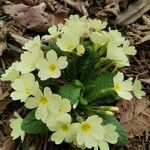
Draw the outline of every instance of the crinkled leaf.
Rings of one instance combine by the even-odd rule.
[[[77,65],[76,67],[77,57],[76,56],[68,58],[68,65],[66,71],[66,76],[67,80],[68,78],[72,80],[75,79],[76,79],[77,73]]]
[[[101,75],[93,81],[90,82],[86,87],[85,91],[86,91],[84,96],[91,101],[102,98],[107,97],[111,95],[111,96],[115,96],[115,93],[113,89],[113,80],[114,74],[110,73],[108,74],[103,74]]]
[[[64,98],[66,98],[71,101],[69,102],[72,104],[74,104],[78,102],[78,99],[80,95],[81,87],[78,86],[73,84],[66,84],[62,86],[61,86],[59,91],[59,95],[60,95]]]
[[[27,133],[37,134],[42,133],[48,132],[49,131],[46,125],[47,124],[44,124],[41,120],[37,120],[35,117],[35,110],[34,110],[30,112],[29,112],[25,118],[24,119],[21,126],[22,130],[23,130]]]
[[[95,65],[96,60],[95,57],[95,52],[93,48],[89,46],[90,47],[87,47],[85,52],[83,56],[78,60],[77,65],[78,71],[80,78],[81,81],[84,82],[85,82],[89,79],[90,75],[92,72]]]

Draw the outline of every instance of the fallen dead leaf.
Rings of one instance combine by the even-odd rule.
[[[12,33],[10,33],[10,35],[14,40],[16,42],[21,45],[21,46],[25,44],[29,39],[26,38],[16,34]]]
[[[0,128],[1,135],[0,142],[0,150],[14,150],[16,145],[16,144],[15,140],[12,140],[12,137],[10,135],[12,129],[10,127],[10,118],[13,116],[9,116],[8,118],[7,114],[5,117],[3,116],[0,123],[1,123],[0,126],[1,124],[2,128]]]
[[[4,111],[2,110],[6,109],[7,105],[12,101],[10,100],[12,99],[8,98],[2,101],[0,101],[0,111]]]
[[[57,25],[59,23],[64,23],[66,18],[68,17],[68,13],[63,12],[65,13],[61,12],[59,13],[58,13],[52,16],[52,22],[51,20],[52,24]]]
[[[39,4],[39,0],[23,0],[23,3],[29,6],[34,6],[38,4]]]
[[[7,91],[3,92],[1,89],[2,92],[0,94],[0,101],[5,99],[6,97],[10,95],[9,91],[13,88],[9,87],[11,88],[7,89]]]
[[[9,135],[4,141],[4,143],[2,145],[4,146],[0,147],[0,150],[14,150],[15,148],[16,142],[13,140],[12,139]]]
[[[116,20],[117,24],[121,24],[126,25],[132,23],[142,16],[142,15],[150,9],[150,1],[148,0],[139,0],[133,3],[134,4],[129,5],[128,9],[125,9],[127,10],[118,15]]]
[[[4,24],[4,21],[0,21],[0,41],[4,41],[7,33],[8,33],[8,29],[7,28]]]
[[[121,10],[126,10],[128,4],[128,0],[119,0],[119,5]]]
[[[20,12],[24,12],[28,10],[30,7],[21,3],[19,4],[14,4],[4,5],[3,7],[4,13],[8,14],[12,17],[17,16]]]
[[[11,100],[9,96],[10,94],[10,92],[9,92],[11,89],[10,85],[5,84],[5,83],[0,81],[0,112],[5,109],[8,104],[9,104]]]
[[[67,0],[62,0],[69,5],[71,7],[75,9],[84,15],[88,15],[88,12],[86,8],[84,3],[81,1]]]
[[[145,24],[149,27],[150,27],[150,16],[146,15],[143,15],[142,18]]]
[[[3,94],[3,91],[0,85],[0,100]]]
[[[147,84],[150,84],[150,79],[140,79],[141,81]]]
[[[48,27],[52,25],[51,23],[52,15],[45,12],[46,4],[44,3],[42,3],[37,6],[33,7],[29,7],[29,6],[23,4],[19,4],[15,5],[16,4],[8,5],[4,5],[3,7],[4,13],[9,14],[15,21],[20,23],[22,26],[27,28],[28,29],[33,30],[37,32],[46,32]]]
[[[149,41],[150,41],[150,34],[149,34],[145,36],[144,36],[140,42],[139,40],[139,43],[143,43]]]
[[[1,57],[4,50],[5,50],[7,46],[6,45],[5,43],[1,41],[0,44],[0,55]]]
[[[117,107],[119,107],[119,111],[120,110],[117,116],[117,117],[123,125],[128,134],[129,138],[132,138],[141,134],[142,132],[147,131],[150,129],[150,115],[149,117],[150,111],[149,107],[150,103],[150,100],[146,99],[148,98],[144,98],[140,100],[134,99],[131,101],[127,101],[123,100],[118,102]]]

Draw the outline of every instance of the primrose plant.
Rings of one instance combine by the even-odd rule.
[[[66,19],[65,23],[52,26],[48,29],[49,35],[44,35],[40,40],[40,36],[37,36],[25,43],[22,48],[24,51],[21,55],[20,60],[13,63],[1,77],[1,81],[11,81],[11,86],[13,91],[10,95],[13,101],[20,101],[24,104],[24,108],[26,116],[20,116],[16,111],[14,114],[15,118],[10,120],[10,126],[12,129],[11,136],[15,139],[20,137],[23,142],[26,133],[34,134],[45,133],[49,132],[50,140],[55,142],[56,144],[60,144],[63,142],[71,143],[82,149],[90,148],[105,150],[109,150],[109,143],[114,144],[123,145],[127,143],[127,136],[123,128],[114,116],[115,112],[117,112],[118,108],[114,106],[117,101],[122,98],[126,100],[132,100],[132,93],[139,99],[146,94],[141,89],[141,82],[135,78],[134,82],[132,78],[126,79],[123,74],[116,69],[127,66],[130,66],[129,59],[129,55],[135,55],[136,51],[134,47],[130,45],[129,41],[122,36],[120,32],[106,28],[107,23],[96,19],[89,19],[85,16],[81,17],[77,15],[71,15],[69,19]]]

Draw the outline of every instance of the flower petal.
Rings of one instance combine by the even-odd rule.
[[[56,64],[57,62],[57,53],[53,50],[51,50],[46,53],[46,57],[49,63],[52,64]]]
[[[107,142],[104,140],[100,140],[99,143],[100,150],[109,150],[109,146]]]
[[[53,142],[54,140],[56,144],[61,144],[63,142],[64,138],[64,136],[61,132],[57,131],[58,132],[53,133],[51,137],[51,139]]]
[[[37,98],[34,97],[30,97],[26,99],[25,103],[25,107],[26,107],[30,109],[36,108],[37,107],[39,102]]]
[[[63,69],[67,67],[68,64],[67,59],[66,57],[62,56],[58,58],[57,65],[59,69]]]

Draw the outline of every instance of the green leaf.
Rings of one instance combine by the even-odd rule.
[[[68,57],[68,65],[66,71],[66,76],[67,80],[68,78],[72,80],[76,78],[77,74],[77,69],[76,65],[77,57],[75,56],[73,56],[69,59]]]
[[[51,43],[48,47],[47,45],[42,45],[41,49],[45,52],[47,52],[51,50],[53,50],[57,53],[58,57],[66,55],[66,53],[59,48],[55,43]]]
[[[110,96],[114,96],[115,94],[113,87],[114,86],[113,84],[113,80],[114,74],[110,73],[108,74],[103,74],[101,75],[93,81],[92,81],[88,84],[89,85],[85,87],[85,95],[84,93],[85,98],[89,100],[89,101],[93,101],[101,98]]]
[[[122,146],[127,144],[128,143],[128,139],[127,134],[124,129],[120,122],[113,116],[106,115],[100,114],[102,115],[98,115],[103,119],[103,125],[110,124],[112,124],[116,126],[116,130],[119,135],[119,136],[118,140],[117,145]]]
[[[22,130],[23,130],[27,133],[37,134],[42,133],[48,132],[49,130],[46,125],[47,124],[44,124],[41,120],[37,120],[35,117],[35,110],[34,110],[30,112],[29,112],[25,118],[24,119],[21,126]]]
[[[74,79],[74,84],[84,89],[84,86],[80,81],[76,79],[75,81]]]
[[[89,79],[95,65],[96,59],[95,53],[94,49],[90,46],[88,46],[85,51],[84,55],[78,60],[77,65],[78,71],[80,78],[81,81],[84,82],[85,82]]]
[[[59,95],[60,95],[64,98],[66,98],[71,101],[69,102],[72,104],[74,104],[78,102],[78,99],[80,96],[81,87],[78,86],[73,84],[66,84],[62,86],[61,86],[59,91]]]

